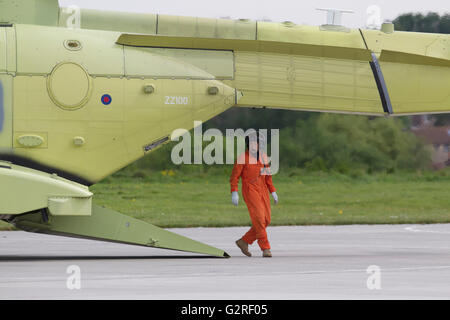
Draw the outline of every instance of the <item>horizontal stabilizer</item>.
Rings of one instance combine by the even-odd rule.
[[[389,62],[406,64],[419,65],[431,66],[444,67],[450,67],[450,60],[421,55],[393,51],[387,50],[382,50],[380,58],[380,61],[385,62]]]

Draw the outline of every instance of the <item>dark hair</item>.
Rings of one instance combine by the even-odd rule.
[[[245,138],[245,142],[246,150],[249,150],[250,140],[250,136],[246,136]],[[258,145],[259,147],[259,143],[257,139],[252,139],[252,141],[254,141],[258,143]]]
[[[260,144],[264,145],[265,143],[266,137],[262,134],[259,132],[253,132],[245,136],[245,145],[247,150],[249,149],[250,139],[258,144],[258,148],[262,145]]]
[[[256,137],[254,136],[256,135],[252,135],[252,141],[253,141],[257,142],[258,146],[257,153],[257,161],[259,161],[260,155],[260,148],[259,150],[260,145],[259,136],[259,132],[258,134],[257,132]],[[250,135],[247,135],[245,138],[246,151],[247,149],[249,152],[250,148],[249,146],[250,144]],[[257,138],[255,139],[253,138]]]

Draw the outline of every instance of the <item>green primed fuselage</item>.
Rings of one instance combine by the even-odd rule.
[[[0,17],[4,24],[0,31],[0,79],[3,89],[3,111],[0,144],[4,160],[27,161],[41,165],[42,170],[55,171],[68,178],[87,185],[97,182],[146,154],[155,142],[165,142],[176,128],[191,129],[195,120],[205,121],[233,106],[248,106],[317,111],[383,115],[386,111],[372,66],[372,52],[378,58],[395,115],[418,113],[450,112],[450,41],[448,35],[352,30],[332,26],[312,27],[292,24],[182,17],[147,14],[134,14],[58,8],[57,1],[9,1],[10,5],[2,3]]]

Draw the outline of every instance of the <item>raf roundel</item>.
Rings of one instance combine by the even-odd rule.
[[[111,104],[112,102],[112,97],[108,94],[106,94],[102,96],[101,100],[103,104],[107,106]]]

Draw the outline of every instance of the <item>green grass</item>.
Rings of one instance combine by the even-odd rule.
[[[346,176],[338,174],[312,173],[304,174],[297,169],[273,177],[281,203],[272,207],[272,225],[335,225],[358,224],[383,224],[450,223],[450,215],[448,191],[450,186],[450,171],[417,173],[365,175]],[[245,204],[241,198],[238,208],[231,205],[227,168],[206,172],[175,172],[174,176],[163,175],[162,173],[122,172],[92,187],[95,196],[94,201],[98,204],[162,227],[210,227],[249,226],[250,222]]]
[[[5,222],[1,221],[0,222],[0,231],[4,231],[7,230],[9,231],[14,230],[13,226]]]

